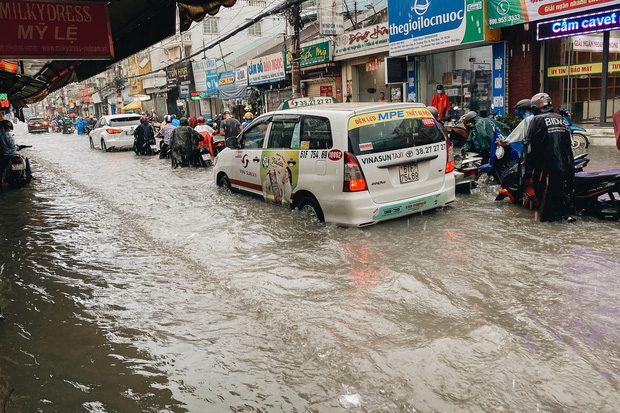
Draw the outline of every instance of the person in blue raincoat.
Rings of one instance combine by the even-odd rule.
[[[85,130],[86,125],[87,127],[87,122],[82,118],[80,118],[77,122],[76,124],[77,130],[78,135],[84,134]]]

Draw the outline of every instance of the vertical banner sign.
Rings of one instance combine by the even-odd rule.
[[[494,28],[515,25],[540,20],[558,18],[571,14],[617,4],[618,0],[540,0],[536,1],[532,0],[487,0],[487,15],[489,28]]]
[[[319,30],[322,35],[338,35],[344,33],[343,8],[343,0],[318,0],[318,8]]]
[[[192,67],[195,89],[198,92],[207,92],[207,70],[208,60],[200,60],[202,61],[193,62]]]
[[[0,108],[5,109],[6,109],[10,108],[10,104],[7,93],[2,92],[1,94],[0,92]]]
[[[206,74],[206,84],[207,90],[206,97],[213,97],[217,98],[219,95],[218,89],[219,85],[219,80],[217,71],[217,67],[215,59],[207,59]]]
[[[166,74],[167,82],[166,84],[167,88],[173,88],[177,87],[178,81],[178,72],[176,67],[172,66],[166,69]]]
[[[416,78],[416,61],[407,61],[408,72],[407,93],[407,102],[417,102]]]
[[[493,62],[492,65],[492,74],[493,80],[492,97],[493,111],[498,111],[498,115],[503,116],[505,115],[504,107],[505,79],[505,42],[499,42],[492,45]]]
[[[277,53],[265,56],[256,59],[253,59],[248,62],[248,66],[249,84],[252,85],[276,82],[286,79],[285,78],[284,58],[282,53]]]
[[[429,0],[388,0],[390,56],[399,56],[435,50],[484,40],[484,13],[483,0],[453,0],[449,1]]]
[[[2,36],[0,36],[0,56],[5,59],[11,58],[22,59],[48,58],[65,59],[110,59],[114,56],[107,4],[103,2],[79,2],[66,0],[46,1],[0,1],[0,21],[2,25]]]

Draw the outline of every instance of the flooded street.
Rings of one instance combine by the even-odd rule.
[[[616,412],[620,403],[620,224],[582,216],[575,225],[538,223],[533,212],[495,200],[494,188],[480,188],[470,195],[459,194],[451,207],[358,230],[315,224],[300,214],[217,188],[210,168],[171,170],[169,162],[153,157],[136,157],[133,152],[106,153],[89,148],[87,136],[53,134],[31,135],[21,122],[16,128],[16,143],[34,145],[25,151],[38,180],[26,188],[0,193],[0,309],[6,320],[0,321],[0,412]],[[613,147],[591,147],[589,171],[620,166],[620,152]]]

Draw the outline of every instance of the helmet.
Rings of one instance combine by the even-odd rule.
[[[244,117],[246,118],[244,119],[253,119],[253,114],[250,112],[246,112],[248,113],[245,113]]]
[[[438,109],[436,107],[432,106],[427,106],[427,108],[431,114],[432,114],[435,119],[437,119],[439,115]]]
[[[547,106],[551,106],[552,104],[550,96],[546,93],[542,92],[544,93],[539,93],[535,95],[531,98],[531,108],[534,108],[541,109]]]
[[[530,99],[523,99],[519,101],[518,101],[516,105],[514,107],[515,110],[530,111],[532,106],[531,101]]]
[[[204,124],[205,122],[205,118],[201,116],[202,117],[198,117],[197,119],[197,123],[200,124]]]
[[[465,118],[465,122],[467,123],[471,123],[474,118],[478,116],[477,112],[473,111],[470,111],[466,113]]]
[[[140,118],[140,122],[143,123],[147,123],[148,121],[147,117],[145,116],[141,116]]]
[[[164,119],[166,123],[171,123],[173,118],[172,117],[171,115],[165,115]]]
[[[12,130],[14,129],[13,125],[11,121],[7,119],[3,119],[5,120],[0,121],[0,124],[3,129],[7,129]]]

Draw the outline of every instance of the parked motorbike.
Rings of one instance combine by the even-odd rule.
[[[30,183],[32,179],[32,175],[29,166],[29,162],[27,158],[18,152],[9,157],[7,165],[0,173],[0,183],[2,188],[20,188]],[[27,145],[17,146],[18,151],[32,147]]]
[[[564,119],[570,131],[571,135],[571,142],[573,149],[582,148],[587,148],[590,142],[588,136],[580,132],[586,132],[586,129],[573,125],[571,118],[572,113],[569,113],[567,109],[563,108],[559,108],[559,113]]]

